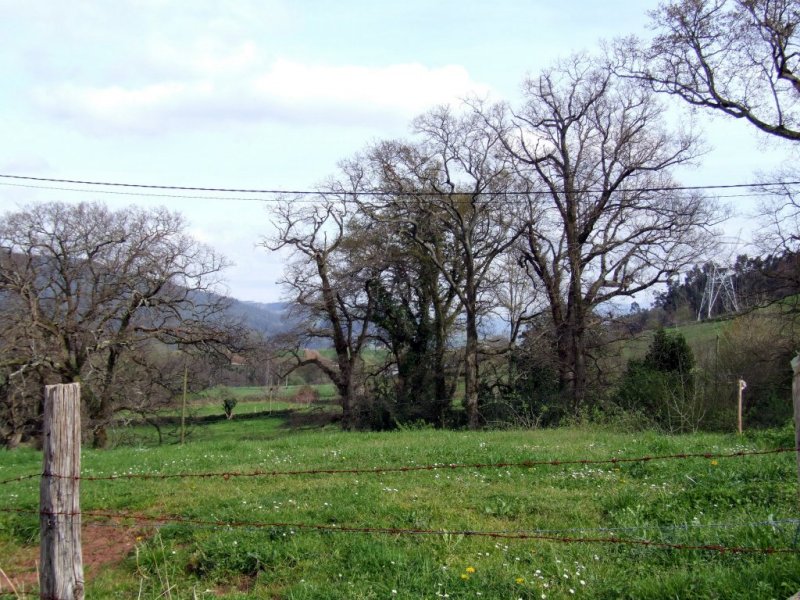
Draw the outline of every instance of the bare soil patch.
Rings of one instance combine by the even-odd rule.
[[[121,525],[112,521],[100,523],[92,522],[82,524],[82,550],[85,580],[88,581],[97,576],[104,567],[121,563],[133,550],[138,542],[142,540],[144,534],[140,528]],[[0,592],[16,592],[22,596],[38,587],[39,546],[34,546],[23,550],[10,557],[5,557],[4,564],[0,564],[6,577],[0,576]]]

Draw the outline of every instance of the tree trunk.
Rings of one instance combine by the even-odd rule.
[[[572,360],[572,338],[571,333],[567,324],[563,323],[556,326],[556,350],[558,361],[559,389],[562,394],[571,396],[572,390],[573,375]]]
[[[793,371],[792,386],[793,411],[795,430],[795,450],[798,480],[798,498],[800,501],[800,355],[798,355],[790,363]]]
[[[440,426],[444,427],[446,418],[452,399],[448,388],[445,370],[445,349],[444,344],[440,345],[437,339],[434,361],[434,385],[437,416]]]
[[[465,392],[464,403],[467,413],[468,425],[469,429],[477,429],[479,425],[478,398],[478,338],[476,312],[475,304],[472,298],[468,298],[470,306],[466,307],[466,325],[465,368]]]
[[[14,431],[6,436],[5,441],[6,447],[8,450],[12,450],[18,448],[23,436],[23,431]]]
[[[445,359],[447,347],[447,336],[448,330],[445,311],[440,301],[434,300],[435,331],[434,358],[434,386],[438,416],[441,427],[445,426],[445,418],[451,408],[453,394],[448,386],[445,368]]]
[[[104,449],[109,447],[109,443],[108,426],[111,421],[113,414],[110,403],[106,402],[99,406],[92,416],[93,425],[92,432],[92,446],[97,449]]]
[[[573,333],[572,343],[573,347],[574,373],[572,396],[573,402],[573,410],[577,413],[584,404],[586,399],[587,379],[586,354],[584,329],[581,325]]]
[[[340,396],[340,405],[342,409],[342,415],[341,428],[344,430],[350,430],[353,425],[353,412],[351,383],[349,373],[345,375],[340,370],[341,380],[336,386]]]

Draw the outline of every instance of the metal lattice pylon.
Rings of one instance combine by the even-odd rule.
[[[723,310],[727,312],[738,312],[739,309],[738,302],[733,280],[733,273],[727,268],[720,268],[715,263],[711,263],[711,268],[707,275],[706,283],[697,317],[698,322],[704,318],[712,318],[714,308],[721,296],[723,305]]]

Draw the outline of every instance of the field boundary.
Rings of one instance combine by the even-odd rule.
[[[335,468],[284,470],[223,471],[166,473],[131,473],[91,476],[66,476],[58,474],[48,473],[48,477],[59,479],[69,479],[77,481],[95,481],[177,479],[197,479],[220,478],[224,479],[281,476],[355,474],[376,474],[424,471],[475,469],[530,468],[540,466],[619,464],[642,463],[658,461],[700,459],[712,460],[800,452],[800,447],[780,447],[776,449],[727,452],[705,452],[652,455],[637,457],[616,457],[601,459],[534,459],[521,461],[477,463],[436,463],[424,465],[409,465],[354,468]],[[35,473],[2,480],[0,486],[44,476],[45,474]]]

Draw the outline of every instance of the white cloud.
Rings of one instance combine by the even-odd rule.
[[[172,76],[189,75],[204,77],[229,77],[241,74],[263,66],[263,56],[256,43],[249,41],[233,46],[225,39],[206,35],[180,46],[163,39],[156,39],[148,44],[145,51],[147,66],[156,73],[163,72]]]
[[[265,97],[270,97],[290,105],[311,106],[318,103],[340,109],[373,110],[399,114],[407,118],[433,105],[449,102],[473,92],[486,93],[489,89],[470,80],[469,73],[462,67],[453,65],[432,69],[419,64],[404,64],[378,68],[354,66],[334,66],[306,65],[286,60],[275,61],[269,72],[254,80],[254,87]]]
[[[52,117],[70,121],[78,128],[102,135],[123,132],[147,134],[198,126],[205,127],[227,123],[280,122],[352,126],[402,123],[433,105],[452,102],[471,94],[488,95],[489,88],[472,80],[464,67],[453,65],[432,68],[418,63],[370,67],[351,65],[310,64],[284,59],[265,61],[253,41],[226,50],[212,40],[200,40],[186,53],[166,45],[156,44],[150,48],[151,56],[159,56],[162,78],[144,83],[108,85],[86,85],[67,83],[40,86],[33,94],[34,104]]]

